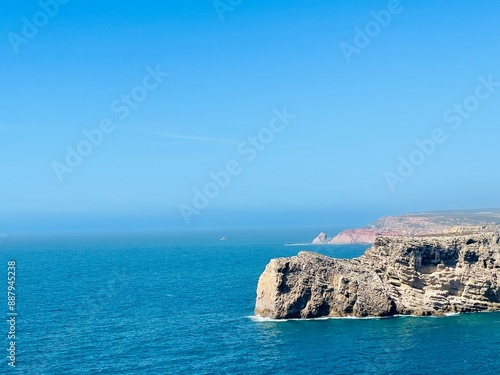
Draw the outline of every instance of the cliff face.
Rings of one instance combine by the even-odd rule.
[[[272,259],[258,281],[255,314],[278,319],[293,318],[310,318],[326,316],[356,316],[360,317],[375,316],[379,317],[399,314],[410,315],[440,315],[452,313],[500,310],[500,235],[496,232],[465,235],[449,235],[425,237],[379,237],[363,256],[352,260],[336,259],[310,252],[300,252],[296,257]]]
[[[327,243],[332,244],[339,245],[350,244],[372,244],[377,236],[381,234],[379,231],[368,229],[357,229],[355,230],[346,230],[342,232],[333,238]]]

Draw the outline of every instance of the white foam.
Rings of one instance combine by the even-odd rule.
[[[257,316],[246,316],[250,319],[255,322],[276,322],[281,323],[279,322],[300,321],[312,321],[335,320],[343,320],[348,319],[359,320],[380,319],[384,319],[387,317],[357,317],[353,316],[339,317],[329,317],[307,318],[301,318],[279,319],[275,319],[267,317]]]
[[[354,316],[338,317],[329,317],[307,318],[302,318],[280,319],[275,319],[267,317],[257,316],[246,316],[250,319],[255,322],[277,322],[298,321],[302,321],[341,320],[349,319],[358,320],[382,319],[399,318],[442,318],[460,315],[463,315],[460,313],[454,312],[450,312],[443,315],[432,315],[428,316],[418,315],[405,315],[397,314],[392,316],[380,317],[358,317]]]

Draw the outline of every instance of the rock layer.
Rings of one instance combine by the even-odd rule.
[[[361,257],[353,259],[336,259],[310,252],[301,252],[295,257],[272,259],[258,281],[255,314],[276,319],[357,316],[355,317],[406,315],[439,315],[453,313],[500,310],[500,236],[497,232],[456,235],[446,235],[422,237],[378,237],[373,245]]]

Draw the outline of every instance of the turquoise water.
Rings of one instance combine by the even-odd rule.
[[[357,246],[289,246],[285,245],[310,241],[317,233],[317,229],[296,230],[241,232],[206,232],[152,235],[77,236],[26,238],[7,237],[0,245],[0,275],[5,272],[3,287],[7,289],[7,261],[14,259],[17,264],[17,348],[16,369],[9,368],[5,357],[0,364],[0,373],[43,374],[499,374],[500,313],[485,313],[437,318],[343,319],[273,322],[252,318],[258,277],[270,258],[295,255],[299,250],[308,249],[339,257],[359,256],[367,247]],[[2,344],[7,349],[8,323],[4,322]],[[6,293],[1,292],[2,312],[7,313]],[[228,241],[219,241],[220,236],[226,236]]]

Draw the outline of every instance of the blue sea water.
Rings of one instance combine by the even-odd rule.
[[[0,278],[4,279],[0,311],[5,317],[2,332],[3,354],[7,353],[7,262],[15,259],[17,282],[16,369],[9,368],[5,354],[0,362],[0,373],[27,374],[354,374],[500,374],[500,313],[486,313],[434,318],[401,317],[384,319],[337,319],[302,321],[267,321],[253,317],[256,284],[259,276],[271,258],[295,255],[304,248],[332,256],[349,258],[363,254],[365,246],[333,246],[289,245],[310,241],[317,233],[317,228],[275,231],[207,231],[160,234],[133,234],[21,237],[11,236],[0,242]]]

